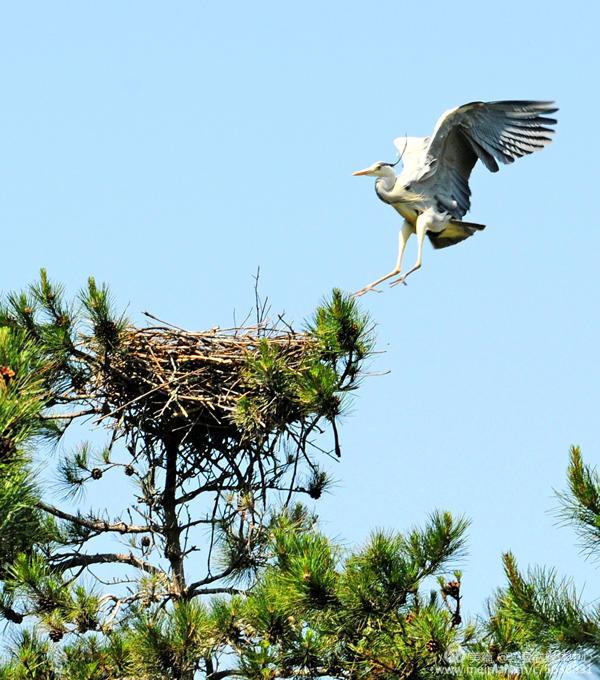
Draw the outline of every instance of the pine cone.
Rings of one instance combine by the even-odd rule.
[[[149,537],[148,536],[144,536],[141,540],[141,543],[142,547],[146,548],[150,547],[151,543],[151,541]]]
[[[62,630],[56,629],[52,629],[49,633],[49,637],[53,642],[57,643],[62,639],[64,634]]]
[[[460,582],[455,580],[449,582],[444,585],[442,589],[442,593],[455,599],[458,599],[460,594]]]
[[[322,488],[316,485],[309,485],[308,489],[308,493],[310,497],[316,500],[320,499],[321,495],[322,495]]]
[[[74,372],[71,378],[71,381],[74,389],[78,391],[83,389],[86,383],[86,378],[84,372]]]
[[[131,465],[127,465],[124,470],[126,476],[133,476],[135,472],[134,467]]]
[[[438,642],[434,639],[430,639],[427,643],[426,647],[429,652],[434,653],[438,652],[440,650],[440,646]]]
[[[5,607],[3,610],[3,614],[6,619],[12,623],[21,624],[24,618],[23,615],[15,611],[9,607]]]
[[[12,381],[16,374],[14,370],[7,366],[3,365],[4,366],[0,366],[0,379],[3,380],[4,384],[7,385]]]
[[[0,459],[8,457],[15,452],[15,448],[14,442],[10,439],[6,437],[0,437]]]
[[[91,630],[95,630],[98,626],[96,619],[92,616],[84,613],[76,619],[78,633],[84,633]]]
[[[102,470],[99,468],[95,468],[91,470],[91,475],[94,480],[98,480],[102,478]]]
[[[498,663],[500,656],[501,649],[500,648],[497,644],[494,643],[489,646],[489,650],[491,657],[493,663]]]

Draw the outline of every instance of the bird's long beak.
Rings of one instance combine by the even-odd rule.
[[[369,175],[371,171],[371,168],[367,168],[365,169],[353,172],[353,176],[358,176]]]

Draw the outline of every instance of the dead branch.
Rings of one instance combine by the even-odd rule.
[[[159,525],[145,526],[133,525],[122,522],[111,523],[104,520],[86,518],[80,515],[73,515],[41,501],[37,501],[36,507],[56,517],[73,523],[81,527],[86,528],[99,533],[108,532],[114,532],[123,534],[134,533],[148,533],[154,531],[160,531],[163,529]]]

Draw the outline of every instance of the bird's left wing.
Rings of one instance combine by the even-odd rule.
[[[422,170],[429,141],[428,137],[406,137],[397,137],[393,142],[399,155],[403,167],[402,174],[406,176],[414,176],[419,174]]]

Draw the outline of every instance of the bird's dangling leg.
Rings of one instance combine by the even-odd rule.
[[[395,268],[389,273],[366,286],[354,294],[354,297],[359,297],[372,290],[378,285],[388,279],[398,275],[401,271],[403,256],[407,242],[413,230],[411,224],[405,221],[400,231],[399,238],[399,250]]]
[[[419,269],[422,264],[423,245],[425,236],[429,222],[427,214],[421,214],[417,219],[415,227],[416,227],[417,245],[417,259],[415,265],[407,272],[394,281],[390,282],[390,286],[394,286],[400,284],[406,285],[405,281],[408,276]]]

